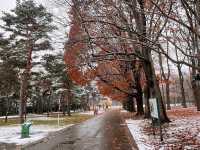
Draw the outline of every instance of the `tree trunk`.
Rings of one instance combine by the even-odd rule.
[[[200,111],[200,86],[197,84],[195,83],[198,81],[192,80],[191,84],[192,86],[193,93],[195,102],[197,109],[197,111]],[[192,68],[192,76],[193,78],[196,74],[196,69]],[[195,65],[195,61],[196,60],[192,59],[192,64]]]
[[[179,80],[181,89],[180,88],[181,92],[182,104],[183,108],[186,108],[187,107],[186,102],[185,96],[184,83],[184,78],[181,71],[181,67],[178,63],[177,67],[179,76]]]
[[[143,101],[142,96],[142,92],[139,92],[136,97],[137,107],[137,115],[143,115],[144,114]]]
[[[50,103],[51,95],[48,95],[46,100],[47,102],[46,106],[47,104],[47,111],[46,109],[47,113],[47,117],[49,117],[50,107]]]
[[[43,107],[44,105],[43,106],[43,101],[42,96],[39,96],[37,99],[37,105],[36,103],[37,107],[37,112],[38,114],[42,114],[44,109]]]
[[[196,81],[192,82],[192,85],[194,96],[197,109],[197,111],[200,111],[200,89],[199,91],[200,87],[200,86],[199,86],[194,82]]]
[[[148,88],[146,84],[143,91],[144,95],[144,98],[145,110],[144,114],[145,112],[145,118],[150,118],[151,117],[150,114],[150,108],[149,99],[150,95],[149,86]]]
[[[25,115],[26,109],[25,111],[26,107],[27,95],[28,81],[27,82],[28,78],[27,79],[28,75],[27,70],[25,70],[22,74],[21,78],[20,97],[20,123],[24,123],[25,119]]]
[[[149,63],[145,63],[144,68],[145,73],[147,80],[147,86],[149,86],[150,90],[150,95],[149,95],[150,97],[148,98],[157,98],[158,100],[160,111],[161,118],[162,122],[169,122],[169,118],[167,116],[166,112],[162,98],[160,90],[157,79],[156,78],[155,71],[154,69],[152,59],[150,54],[149,56],[150,63],[149,61]]]
[[[133,11],[139,15],[135,14],[135,18],[136,20],[137,30],[139,34],[139,41],[142,43],[144,43],[144,45],[141,45],[141,51],[146,61],[144,61],[143,66],[145,74],[147,81],[147,85],[149,89],[150,93],[149,97],[146,99],[153,98],[157,98],[159,103],[161,121],[164,122],[169,122],[169,118],[167,116],[166,112],[162,98],[158,82],[156,78],[156,76],[153,62],[151,53],[151,49],[147,46],[145,44],[147,43],[146,36],[147,38],[147,33],[146,31],[147,27],[146,22],[147,24],[147,20],[145,14],[145,8],[144,4],[145,4],[143,0],[141,0],[137,2],[139,2],[140,10],[141,8],[140,12],[137,12],[134,9]]]
[[[67,91],[67,112],[68,116],[71,116],[71,101],[72,95],[70,91]]]
[[[161,84],[161,95],[165,104],[166,104],[166,98],[165,93],[166,93],[164,89],[164,85],[162,84]],[[161,80],[163,80],[162,77]]]
[[[66,114],[66,104],[67,98],[65,93],[62,93],[61,100],[61,106],[62,112],[65,117]]]
[[[170,110],[171,109],[170,102],[170,90],[169,85],[170,87],[169,83],[166,83],[166,100],[167,106],[167,110]]]
[[[137,115],[143,115],[144,114],[143,101],[143,95],[142,88],[140,82],[140,74],[139,73],[135,73],[135,79],[137,92],[136,96],[137,108]]]
[[[167,75],[165,74],[163,66],[162,56],[163,55],[159,54],[159,58],[160,72],[161,76],[162,74],[161,78],[162,76],[161,81],[163,77],[164,81],[165,81],[165,93],[164,90],[163,83],[162,86],[163,96],[162,94],[163,99],[165,98],[164,102],[166,103],[165,105],[165,107],[167,103],[167,110],[170,110],[171,109],[170,102],[169,84],[171,83],[169,83],[170,71],[169,61],[167,58],[167,65],[168,71]],[[167,43],[167,54],[168,52],[169,47],[168,45],[168,41]]]
[[[136,112],[134,100],[134,98],[131,94],[130,96],[129,94],[127,104],[128,111],[132,112]]]
[[[70,104],[71,94],[68,95],[67,97],[67,114],[68,116],[71,116],[71,103]],[[70,92],[69,92],[70,93]]]
[[[9,103],[9,98],[7,94],[6,99],[6,106],[5,119],[5,123],[7,123],[8,119],[9,108],[10,104]]]
[[[197,84],[195,83],[198,81],[193,80],[191,84],[192,85],[193,93],[195,101],[196,107],[197,107],[197,111],[200,111],[200,86]],[[198,44],[197,39],[196,41],[194,37],[192,38],[193,42],[193,52],[194,50],[193,54],[194,53],[196,48],[199,47]],[[192,68],[192,77],[196,76],[196,69],[194,68]],[[196,60],[192,59],[192,63],[195,67],[196,63],[195,65],[195,61]],[[199,59],[198,61],[200,62]]]
[[[28,51],[27,57],[28,56],[26,64],[26,67],[23,73],[22,74],[21,84],[20,91],[20,99],[21,103],[20,110],[20,123],[23,123],[26,118],[26,107],[28,92],[28,81],[30,77],[30,73],[32,66],[31,67],[32,63],[32,50],[33,52],[32,42],[30,36],[30,35],[27,30],[27,32],[28,40],[26,44],[26,47]]]
[[[71,116],[71,108],[70,104],[68,105],[67,106],[67,112],[68,116]]]

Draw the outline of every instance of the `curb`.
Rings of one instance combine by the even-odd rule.
[[[14,143],[0,143],[0,150],[22,150],[31,149],[32,146],[42,143],[46,143],[46,142],[51,140],[60,134],[61,134],[66,130],[67,130],[72,127],[76,125],[77,124],[73,124],[67,127],[64,127],[64,128],[57,131],[54,131],[47,134],[46,137],[44,137],[36,141],[28,143],[22,145],[18,145]]]
[[[72,127],[76,125],[77,124],[73,124],[73,125],[66,127],[60,130],[48,133],[46,137],[43,137],[43,138],[33,142],[22,145],[16,145],[21,147],[21,149],[19,150],[22,150],[29,149],[35,145],[42,143],[46,143],[54,138],[58,135],[61,134],[66,130],[67,130]]]
[[[125,131],[128,136],[129,142],[132,147],[133,150],[139,150],[139,149],[130,131],[128,127],[124,118],[123,117],[122,115],[122,119],[125,125],[124,128],[125,126]],[[121,113],[121,112],[120,111],[120,113]]]

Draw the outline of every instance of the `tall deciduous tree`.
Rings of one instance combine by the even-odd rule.
[[[158,40],[166,21],[165,19],[160,30],[158,30],[153,34],[148,35],[148,28],[156,28],[157,24],[153,22],[151,27],[148,26],[149,18],[156,18],[154,13],[149,15],[145,13],[148,8],[146,8],[145,1],[141,0],[135,0],[131,1],[129,0],[127,1],[97,1],[89,3],[87,0],[86,2],[80,1],[72,1],[72,8],[74,19],[73,17],[72,23],[73,25],[71,29],[76,27],[80,30],[74,30],[73,34],[70,35],[74,38],[69,38],[70,41],[66,45],[72,44],[71,52],[66,50],[66,63],[78,65],[79,63],[79,68],[73,70],[73,72],[79,72],[77,73],[73,73],[78,76],[78,74],[82,76],[87,82],[87,77],[84,76],[89,69],[85,68],[81,70],[80,66],[82,65],[91,64],[95,61],[97,64],[102,61],[106,62],[111,61],[119,60],[122,64],[125,62],[131,62],[133,63],[124,63],[128,64],[131,73],[132,83],[130,84],[133,91],[136,84],[135,80],[139,80],[139,78],[134,78],[135,63],[133,62],[138,59],[142,64],[142,68],[144,72],[146,78],[147,84],[147,89],[145,94],[147,98],[147,100],[151,97],[155,97],[159,99],[159,103],[161,111],[161,117],[163,121],[169,121],[168,117],[167,117],[158,83],[155,72],[152,54],[153,50],[157,50],[151,46]],[[76,59],[67,59],[71,54]],[[87,56],[82,60],[79,58],[83,56]],[[89,66],[95,69],[94,64]],[[137,10],[135,6],[139,6]],[[79,27],[77,24],[79,21]]]

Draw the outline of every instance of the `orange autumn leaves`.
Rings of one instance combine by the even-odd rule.
[[[98,81],[97,84],[99,90],[102,95],[109,97],[112,99],[116,100],[121,101],[125,100],[127,98],[127,94],[126,94],[115,89],[114,86],[112,86],[100,81]]]
[[[84,59],[83,56],[87,51],[87,46],[84,42],[84,35],[81,27],[80,24],[77,19],[72,19],[72,25],[69,32],[69,37],[68,41],[65,45],[65,54],[64,58],[67,68],[67,70],[68,74],[73,81],[77,84],[84,86],[85,85],[90,81],[92,80],[95,75],[95,70],[88,70],[83,64],[84,61],[81,61]],[[74,16],[73,9],[72,11],[72,16]]]
[[[128,91],[129,91],[130,86],[130,82],[127,77],[123,75],[120,66],[119,61],[115,60],[116,61],[103,62],[98,65],[97,72],[100,77],[103,78],[103,82],[100,78],[97,82],[97,85],[99,90],[102,95],[110,97],[112,99],[118,100],[121,101],[125,99],[126,99]],[[125,93],[126,91],[127,93]]]
[[[116,100],[124,100],[127,96],[128,91],[129,93],[130,87],[130,82],[132,81],[131,77],[130,72],[124,71],[122,65],[120,61],[116,60],[105,61],[105,60],[93,62],[88,61],[88,55],[92,56],[91,55],[90,50],[90,45],[88,45],[86,33],[85,33],[77,19],[72,19],[72,24],[70,28],[69,34],[69,38],[65,46],[65,54],[64,58],[67,68],[67,72],[71,79],[77,84],[83,86],[89,84],[92,80],[96,80],[97,86],[101,94],[109,97]],[[104,43],[105,41],[98,40],[100,41],[95,41],[96,47],[98,50],[97,55],[105,54],[111,50],[112,46]]]
[[[81,66],[83,62],[79,60],[82,59],[78,56],[82,53],[83,48],[84,49],[86,50],[86,45],[82,43],[76,43],[71,46],[66,45],[65,60],[65,62],[67,66],[67,71],[71,79],[77,84],[83,86],[89,83],[90,81],[95,80],[97,81],[97,85],[100,93],[105,96],[107,96],[113,99],[118,100],[124,100],[127,96],[128,95],[116,89],[117,88],[122,90],[128,92],[129,88],[130,77],[130,73],[122,74],[122,71],[120,67],[120,62],[116,60],[117,61],[112,61],[100,62],[93,68],[92,69],[85,66]],[[105,81],[101,81],[103,80],[97,78],[97,77],[100,77]]]

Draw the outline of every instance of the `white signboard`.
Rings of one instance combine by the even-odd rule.
[[[157,118],[159,119],[158,112],[157,102],[156,98],[150,98],[149,101],[150,105],[150,109],[151,117],[156,118]]]

